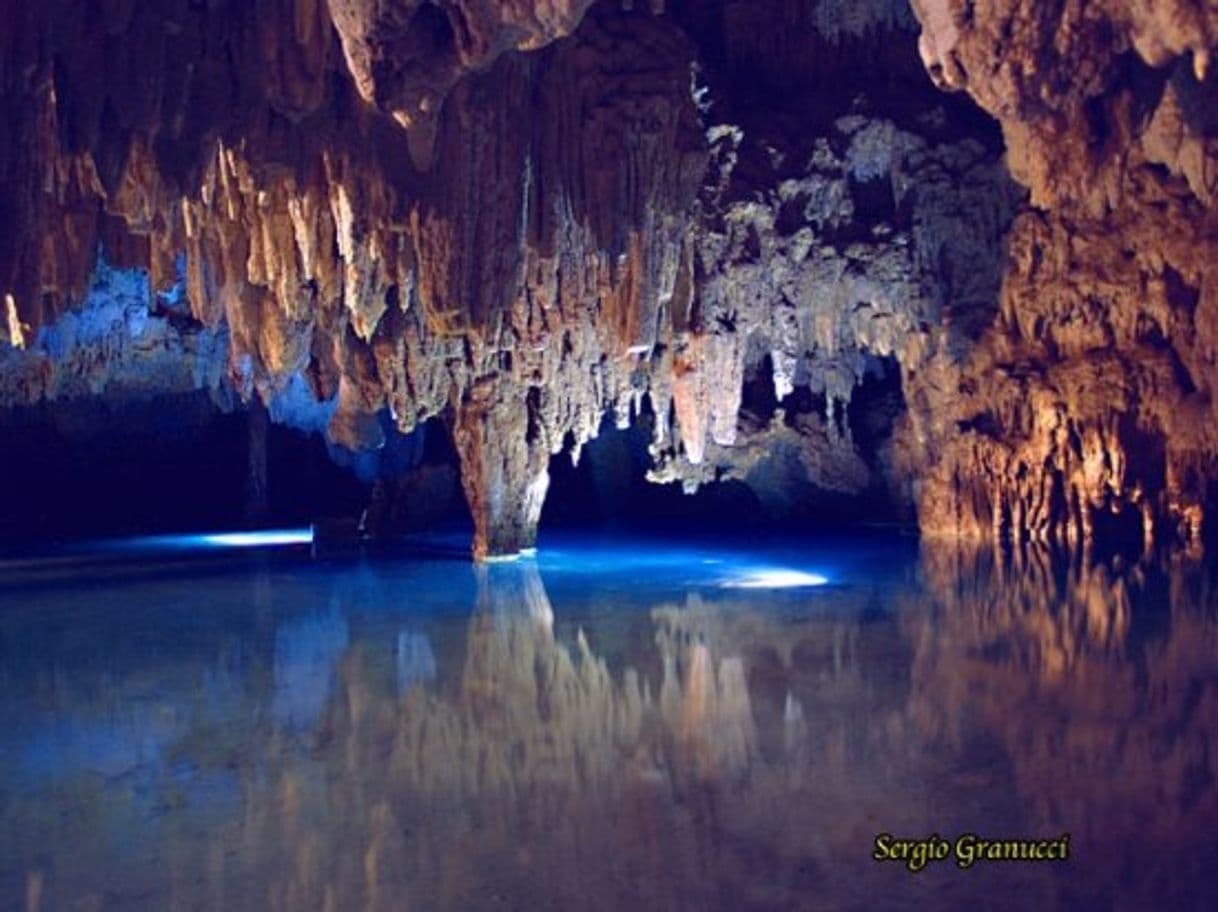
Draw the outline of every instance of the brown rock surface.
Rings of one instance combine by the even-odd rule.
[[[923,27],[920,45],[924,61],[943,87],[965,90],[1002,123],[1011,174],[1030,188],[1032,207],[1017,217],[1009,237],[1003,290],[996,320],[964,358],[940,359],[905,394],[914,403],[901,439],[906,472],[920,478],[920,519],[923,531],[976,537],[1011,536],[1088,542],[1113,529],[1140,530],[1143,540],[1198,540],[1214,473],[1212,307],[1218,234],[1213,198],[1218,179],[1218,130],[1213,115],[1218,86],[1207,62],[1218,38],[1218,12],[1200,3],[1051,5],[1010,3],[914,2]]]
[[[227,335],[227,380],[190,371],[189,388],[224,386],[269,400],[300,381],[330,409],[328,437],[356,450],[383,444],[377,412],[387,408],[402,431],[443,413],[454,430],[481,554],[513,550],[532,541],[551,454],[581,448],[611,411],[620,427],[651,410],[656,480],[752,478],[776,449],[794,451],[810,485],[843,492],[886,486],[917,505],[922,529],[938,534],[1089,540],[1112,525],[1140,525],[1145,538],[1198,538],[1214,470],[1212,394],[1218,140],[1212,67],[1218,14],[1204,4],[1066,4],[916,0],[912,13],[900,2],[652,3],[365,0],[187,3],[28,4],[0,2],[0,215],[11,228],[0,236],[0,386],[9,405],[80,393],[44,379],[66,373],[39,329],[86,312],[99,246],[113,266],[147,268],[150,302],[183,272],[191,327]],[[904,407],[895,432],[863,441],[853,434],[847,406],[879,362],[898,376]],[[915,50],[940,86],[964,90],[1000,123],[1010,173],[1031,192],[1022,209],[989,126],[960,102],[937,95],[918,68]],[[93,340],[77,350],[90,362],[142,365]],[[91,394],[109,395],[105,378],[82,361],[68,369]],[[749,403],[750,379],[770,372],[773,403]]]

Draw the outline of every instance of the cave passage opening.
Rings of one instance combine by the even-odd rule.
[[[413,434],[387,433],[385,448],[373,454],[357,454],[326,444],[322,437],[273,422],[265,425],[260,457],[251,460],[251,416],[257,413],[245,407],[223,412],[202,393],[115,404],[99,398],[13,410],[3,415],[5,494],[0,517],[0,548],[11,551],[85,539],[302,527],[324,517],[359,517],[372,506],[399,510],[398,497],[426,503],[427,515],[460,522],[464,506],[445,467],[456,460],[442,426],[423,425]],[[261,461],[265,485],[260,503],[251,508],[250,477],[254,461]],[[410,469],[433,484],[411,487],[396,483],[400,474]]]
[[[651,451],[656,418],[647,396],[630,426],[620,430],[609,415],[603,420],[597,436],[583,445],[578,462],[572,460],[569,446],[550,460],[550,484],[539,528],[543,543],[547,532],[605,532],[687,538],[742,538],[852,532],[877,525],[901,532],[912,525],[912,512],[883,482],[887,449],[896,419],[905,409],[895,357],[872,358],[849,403],[830,418],[826,396],[801,383],[780,401],[774,394],[772,361],[766,354],[744,375],[738,449],[727,457],[741,461],[737,466],[711,465],[691,492],[678,479],[660,483],[648,476],[655,473]],[[860,452],[858,488],[847,491],[839,482],[815,477],[821,447]]]
[[[596,437],[584,444],[577,464],[572,460],[569,448],[551,458],[549,469],[550,484],[540,522],[541,537],[548,531],[583,532],[602,530],[617,533],[643,532],[684,536],[721,533],[727,529],[758,528],[764,514],[757,496],[741,481],[730,479],[700,486],[695,493],[686,493],[679,482],[659,483],[648,480],[654,416],[648,406],[629,428],[617,429],[610,415],[604,419]]]
[[[446,422],[436,417],[403,435],[382,415],[386,444],[374,453],[355,453],[327,445],[322,438],[271,422],[264,431],[264,499],[255,515],[250,512],[251,411],[220,412],[198,395],[125,406],[121,417],[102,403],[78,409],[29,409],[7,415],[9,436],[4,458],[10,483],[0,524],[0,544],[6,551],[52,543],[105,538],[303,527],[330,518],[358,519],[369,533],[388,539],[411,533],[467,533],[473,524],[460,484],[460,465]],[[659,483],[649,480],[654,416],[647,408],[628,429],[617,429],[609,417],[574,464],[569,449],[551,458],[549,487],[539,527],[543,543],[546,533],[597,532],[689,538],[748,536],[843,529],[862,515],[877,515],[871,507],[860,513],[860,499],[822,491],[818,503],[778,503],[767,478],[722,478],[687,492],[679,481]],[[813,397],[792,396],[785,403],[793,409],[813,410],[824,406]],[[856,408],[841,416],[862,433],[868,411]]]
[[[101,539],[301,528],[332,520],[386,542],[420,534],[465,537],[474,526],[461,483],[461,463],[454,445],[450,416],[435,416],[403,434],[384,410],[378,416],[385,444],[375,451],[353,452],[326,442],[323,437],[268,420],[265,411],[245,405],[225,410],[202,393],[120,402],[86,398],[11,411],[4,416],[6,475],[10,482],[0,522],[0,545],[7,553],[54,543]],[[713,464],[695,486],[671,468],[672,453],[662,454],[658,471],[652,453],[656,419],[647,396],[629,427],[619,430],[610,414],[574,462],[569,446],[549,460],[550,481],[539,524],[540,540],[573,532],[705,540],[848,531],[864,523],[901,524],[901,513],[875,479],[880,477],[880,464],[869,465],[872,482],[852,494],[816,485],[799,450],[808,425],[831,420],[837,433],[868,454],[881,453],[901,408],[899,372],[889,359],[875,359],[848,404],[826,420],[826,398],[801,384],[780,401],[774,395],[772,365],[766,356],[744,378],[740,441],[763,456],[745,470]],[[784,424],[778,444],[748,435]]]

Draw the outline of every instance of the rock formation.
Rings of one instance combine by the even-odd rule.
[[[909,411],[902,439],[906,469],[922,478],[919,516],[923,531],[1088,541],[1113,524],[1139,529],[1144,539],[1198,541],[1214,477],[1212,312],[1217,300],[1215,191],[1218,187],[1218,84],[1208,62],[1218,36],[1218,11],[1202,3],[1049,5],[1026,3],[919,2],[913,4],[923,26],[919,46],[924,63],[941,87],[966,91],[1002,125],[1010,173],[1030,190],[1030,205],[1011,226],[999,312],[974,349],[961,358],[939,361],[906,397],[923,403]]]
[[[1211,411],[1213,273],[1218,157],[1210,53],[1218,43],[1218,16],[1203,3],[1054,5],[1020,2],[764,0],[478,2],[459,0],[213,2],[4,3],[0,3],[0,213],[9,227],[0,238],[0,401],[8,406],[78,395],[126,395],[120,374],[151,388],[214,390],[218,403],[262,397],[273,420],[291,420],[285,397],[325,417],[327,438],[357,452],[383,445],[382,410],[405,432],[438,414],[451,430],[476,528],[475,554],[510,553],[533,543],[553,454],[578,454],[608,414],[622,427],[646,414],[653,428],[653,478],[687,485],[735,477],[765,487],[775,457],[809,485],[850,494],[882,486],[932,534],[1089,540],[1132,522],[1147,539],[1199,539],[1218,452]],[[116,275],[143,275],[150,336],[131,330],[120,344],[72,335],[98,305],[89,288]],[[887,373],[899,383],[901,401],[866,419],[878,432],[862,441],[848,405],[867,378]],[[938,92],[964,89],[1002,131],[966,101]]]

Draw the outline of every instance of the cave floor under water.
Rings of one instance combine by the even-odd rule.
[[[1179,558],[1121,564],[1059,561],[1037,553],[969,554],[874,537],[735,547],[639,540],[545,539],[536,558],[480,567],[437,553],[317,559],[306,547],[85,557],[79,554],[0,565],[0,909],[603,909],[1206,908],[1218,855],[1218,574],[1210,561]],[[1067,860],[964,862],[968,833],[992,840],[1070,840]],[[941,855],[916,874],[902,860],[875,861],[878,835],[935,841]]]

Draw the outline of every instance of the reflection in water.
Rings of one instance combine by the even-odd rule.
[[[286,727],[307,728],[316,725],[324,708],[338,664],[349,645],[348,625],[334,605],[326,614],[318,617],[306,617],[286,623],[279,628],[275,636],[274,670],[275,691],[272,706],[272,715],[279,724]]]
[[[422,684],[433,680],[437,673],[435,657],[429,640],[425,634],[412,633],[403,629],[398,635],[397,646],[397,687],[399,696],[417,683]]]
[[[1102,907],[1181,908],[1211,901],[1213,891],[1196,892],[1218,865],[1218,790],[1218,599],[1212,567],[1183,558],[1117,572],[1101,564],[1055,564],[1035,550],[1000,563],[987,554],[927,551],[923,563],[934,610],[909,614],[906,629],[916,647],[909,712],[928,736],[944,740],[965,757],[971,743],[984,737],[1011,765],[1011,785],[1037,826],[1071,830],[1090,877],[1070,882],[1072,898]]]
[[[416,562],[331,569],[266,565],[190,583],[198,601],[182,601],[183,584],[156,581],[11,596],[0,609],[0,907],[325,909],[500,908],[957,908],[972,901],[986,908],[1191,908],[1207,903],[1206,871],[1217,863],[1218,599],[1210,566],[1185,560],[1126,568],[1056,562],[1034,551],[1003,558],[929,549],[907,566],[887,556],[827,587],[776,592],[648,586],[604,596],[595,576],[550,588],[533,562],[470,568]],[[993,864],[963,872],[944,862],[917,874],[869,859],[876,833],[953,836],[969,830],[996,837],[1073,835],[1069,865]]]

